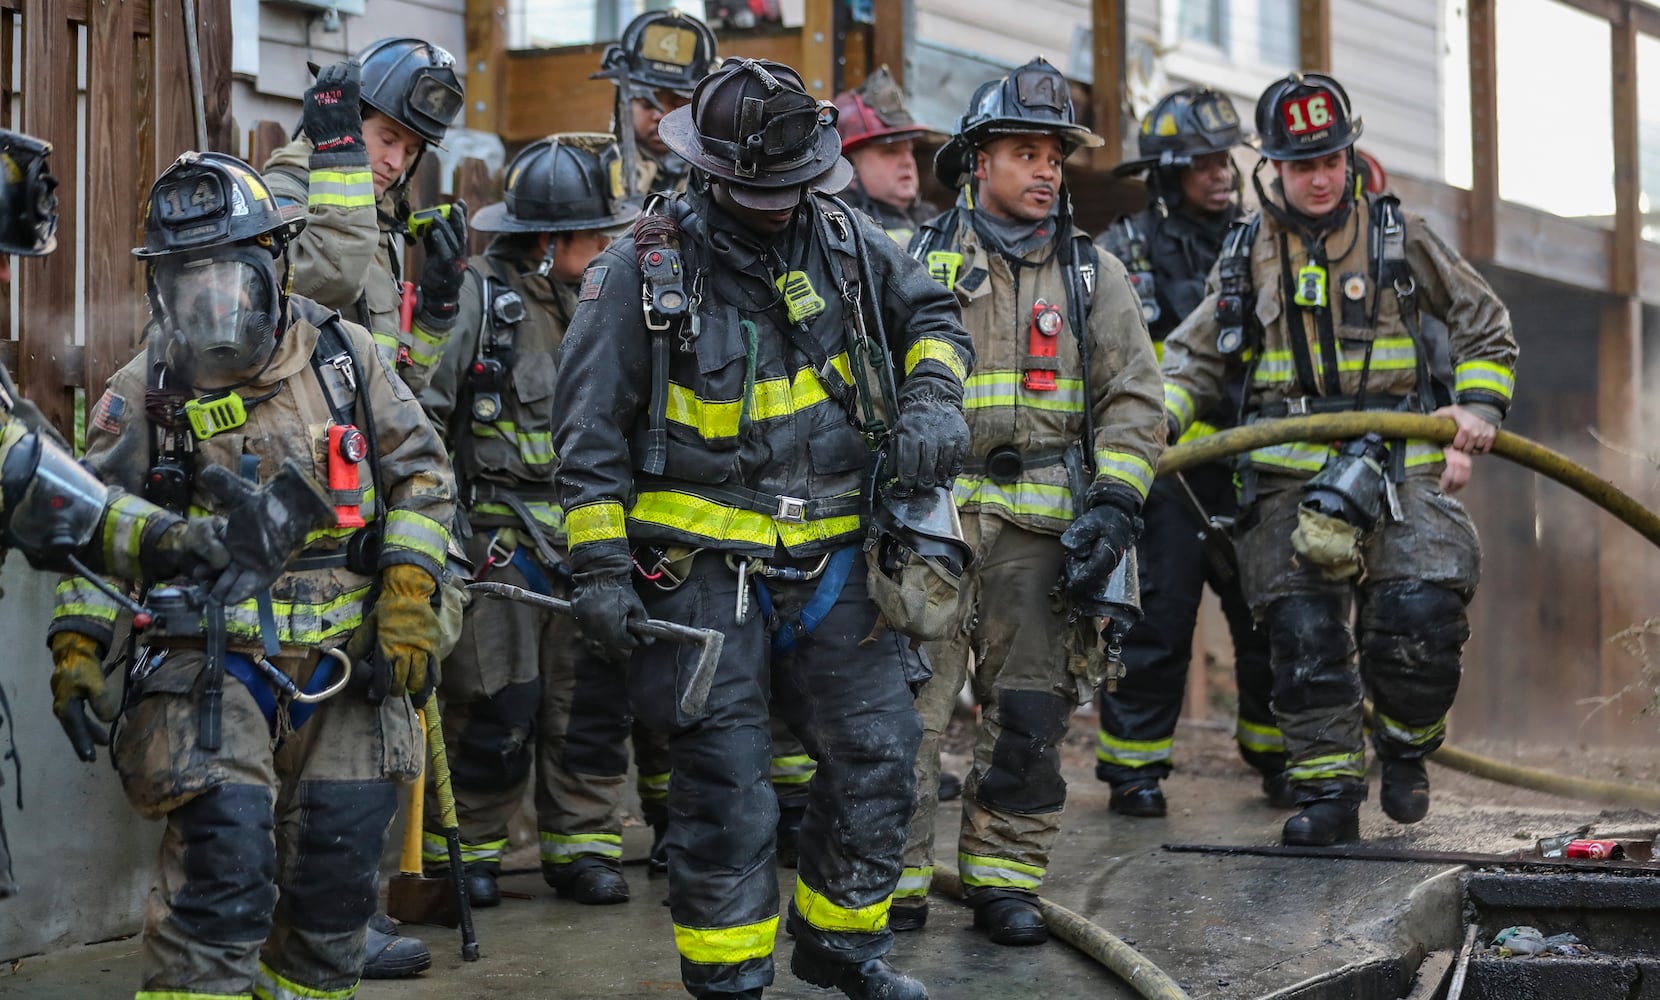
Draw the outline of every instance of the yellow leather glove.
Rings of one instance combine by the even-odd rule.
[[[53,694],[53,710],[79,758],[87,763],[96,760],[95,745],[109,745],[108,731],[87,717],[86,708],[90,702],[96,717],[106,723],[114,721],[118,710],[111,689],[106,688],[102,667],[102,657],[96,640],[80,633],[65,631],[52,635],[50,642],[54,665],[50,683]]]
[[[422,704],[429,690],[429,666],[439,644],[440,626],[437,611],[430,602],[437,583],[426,570],[412,564],[396,564],[382,571],[382,589],[373,611],[376,631],[379,663],[369,684],[369,700],[378,702],[388,694],[410,692]]]

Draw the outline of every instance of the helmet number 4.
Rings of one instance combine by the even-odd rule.
[[[1330,94],[1322,92],[1288,102],[1282,108],[1288,130],[1295,135],[1324,128],[1332,122]]]

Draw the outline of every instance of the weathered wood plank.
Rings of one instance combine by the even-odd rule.
[[[133,46],[127,0],[93,0],[89,28],[88,135],[98,137],[98,155],[87,157],[86,218],[97,220],[102,238],[87,240],[86,317],[86,386],[90,404],[96,400],[107,378],[134,356],[141,322],[142,285],[135,286],[135,262],[129,252],[140,224],[131,178],[137,149],[133,127],[134,74]]]

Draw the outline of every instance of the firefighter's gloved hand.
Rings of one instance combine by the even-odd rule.
[[[270,586],[303,547],[309,532],[335,524],[335,512],[327,493],[292,459],[286,459],[277,475],[258,487],[223,466],[208,464],[200,470],[196,479],[225,517],[224,545],[230,561],[215,578],[213,572],[198,572],[199,576],[212,580],[211,594],[229,606],[244,601]]]
[[[196,516],[187,520],[168,513],[171,522],[155,543],[155,564],[149,569],[158,580],[187,575],[209,578],[215,573],[227,569],[232,561],[226,545],[226,520],[218,516]]]
[[[369,162],[364,142],[360,99],[361,93],[361,73],[359,64],[354,58],[330,65],[320,70],[314,83],[305,93],[301,125],[314,147],[310,162],[316,166],[360,165]]]
[[[1067,593],[1075,600],[1089,602],[1099,595],[1128,549],[1133,546],[1142,529],[1141,519],[1137,515],[1142,500],[1129,486],[1108,482],[1091,487],[1088,497],[1089,506],[1062,535],[1060,541],[1065,552],[1064,581]]]
[[[423,705],[430,690],[430,667],[439,643],[440,627],[437,611],[431,601],[437,584],[425,569],[411,564],[396,564],[382,570],[382,589],[373,610],[375,642],[371,655],[373,669],[367,692],[368,700],[377,703],[389,695],[411,694]]]
[[[423,238],[426,257],[419,287],[422,313],[425,319],[442,324],[453,320],[457,310],[468,258],[468,233],[466,204],[459,200],[454,202],[447,217],[438,217]]]
[[[894,434],[894,472],[903,490],[949,485],[960,471],[970,443],[970,435],[962,407],[960,386],[938,379],[913,377],[900,389],[900,412]]]
[[[73,631],[60,631],[50,638],[54,667],[50,682],[53,695],[53,710],[80,760],[90,763],[96,759],[95,746],[109,746],[108,730],[87,716],[89,704],[98,719],[105,723],[114,722],[118,709],[113,690],[105,686],[99,643],[91,637]]]
[[[573,570],[571,597],[573,615],[584,637],[599,654],[612,662],[623,663],[628,661],[637,647],[652,642],[650,637],[640,635],[633,629],[647,620],[646,610],[632,583],[632,560],[625,548],[607,547],[607,543],[591,543],[571,552],[570,563]]]

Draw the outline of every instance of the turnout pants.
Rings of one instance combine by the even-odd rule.
[[[1361,545],[1364,569],[1359,580],[1330,581],[1296,557],[1290,540],[1301,496],[1298,482],[1267,479],[1238,536],[1245,591],[1254,613],[1269,629],[1274,676],[1273,707],[1288,753],[1287,773],[1302,803],[1328,799],[1359,803],[1366,798],[1362,697],[1370,692],[1377,717],[1372,741],[1379,755],[1401,758],[1424,757],[1441,745],[1461,674],[1460,653],[1469,633],[1465,609],[1479,579],[1480,546],[1473,524],[1459,501],[1439,492],[1436,468],[1410,472],[1397,489],[1404,519],[1394,522],[1387,513]]]
[[[630,695],[637,714],[650,729],[668,732],[672,767],[668,798],[669,901],[684,985],[693,996],[710,997],[762,988],[772,982],[779,895],[773,845],[778,806],[772,783],[773,749],[769,702],[819,764],[809,787],[800,837],[800,863],[788,920],[797,948],[809,948],[833,961],[854,963],[886,954],[892,942],[886,914],[900,874],[905,824],[916,802],[912,770],[920,734],[910,687],[926,677],[926,663],[903,636],[884,631],[867,642],[879,614],[867,595],[863,572],[854,571],[818,628],[785,656],[773,655],[768,630],[751,594],[746,620],[737,622],[738,580],[719,553],[707,550],[697,556],[683,586],[669,592],[642,583],[638,588],[650,616],[721,630],[726,639],[704,715],[690,718],[679,710],[679,695],[690,681],[696,650],[660,640],[638,651],[629,670]],[[776,611],[785,618],[811,600],[820,582],[767,583]]]
[[[926,647],[935,672],[916,700],[923,723],[923,743],[915,764],[920,802],[911,826],[900,898],[907,904],[923,902],[931,880],[938,790],[939,741],[966,676],[970,651],[975,655],[974,693],[982,708],[972,767],[965,781],[957,861],[964,886],[972,899],[1036,892],[1041,884],[1064,806],[1066,790],[1057,752],[1073,709],[1088,692],[1087,685],[1068,665],[1086,630],[1070,624],[1049,594],[1061,575],[1063,554],[1058,537],[1034,533],[991,514],[972,514],[963,518],[964,537],[978,557],[963,583],[963,626],[953,639]]]
[[[1213,541],[1209,550],[1199,531],[1205,523],[1175,476],[1156,480],[1141,514],[1146,526],[1138,545],[1142,616],[1126,638],[1122,657],[1127,671],[1114,692],[1099,688],[1100,726],[1096,752],[1098,777],[1115,784],[1167,777],[1171,770],[1174,735],[1184,699],[1198,611],[1206,584],[1217,594],[1232,637],[1238,697],[1236,738],[1242,758],[1264,775],[1277,775],[1285,766],[1284,745],[1269,703],[1273,680],[1266,629],[1257,628],[1241,588],[1237,561]],[[1183,475],[1207,515],[1228,517],[1237,510],[1231,470],[1221,463],[1208,463]]]
[[[467,608],[461,638],[445,663],[439,690],[464,864],[498,869],[508,845],[509,823],[520,808],[527,784],[533,779],[543,876],[556,886],[595,864],[621,870],[621,799],[626,782],[629,717],[624,672],[588,653],[570,617],[517,601],[476,597]],[[423,861],[428,869],[449,865],[436,791],[430,777],[425,806]],[[488,565],[479,578],[528,588],[530,584],[514,562]],[[478,528],[469,545],[477,565],[485,566],[491,531]],[[541,568],[562,598],[564,587],[552,569]]]
[[[220,748],[210,752],[199,747],[197,689],[207,656],[197,650],[174,650],[129,691],[129,706],[112,750],[125,792],[141,816],[165,819],[158,880],[149,893],[144,922],[142,1000],[187,1000],[206,997],[345,998],[355,994],[364,957],[366,923],[377,907],[378,866],[396,804],[396,783],[418,773],[423,747],[407,697],[394,697],[375,707],[351,689],[325,701],[292,733],[276,722],[284,738],[273,750],[273,728],[244,684],[228,674],[223,681]],[[273,661],[302,684],[309,680],[315,656]]]

